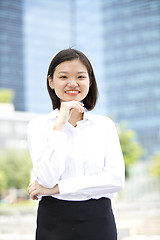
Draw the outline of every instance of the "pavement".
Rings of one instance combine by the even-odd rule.
[[[112,204],[118,231],[118,240],[160,240],[160,202],[141,202],[129,203],[119,203],[116,201]],[[10,208],[5,211],[0,210],[0,240],[35,240],[36,218],[36,213],[37,205],[32,207],[14,208]]]
[[[159,200],[154,202],[135,202],[128,204],[130,203],[120,203],[122,204],[113,203],[113,209],[117,225],[119,240],[160,240],[160,204]]]

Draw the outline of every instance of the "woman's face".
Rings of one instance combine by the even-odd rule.
[[[57,96],[60,100],[61,102],[65,101],[65,102],[74,100],[79,102],[83,100],[87,95],[89,91],[90,83],[88,72],[86,67],[80,60],[76,59],[75,60],[62,62],[62,63],[57,66],[53,75],[53,79],[49,78],[49,86],[53,89],[54,89]]]

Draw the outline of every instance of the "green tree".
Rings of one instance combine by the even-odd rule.
[[[12,103],[13,101],[14,95],[14,91],[10,89],[4,88],[0,88],[0,103]]]
[[[150,157],[151,167],[150,166],[149,171],[151,174],[152,175],[156,177],[160,177],[160,152],[155,153],[154,155]]]
[[[8,150],[0,153],[0,166],[3,182],[6,181],[7,183],[3,184],[3,188],[4,190],[4,185],[6,189],[14,187],[14,188],[21,189],[26,189],[26,188],[28,185],[30,178],[30,171],[32,167],[32,164],[29,155],[28,151],[24,150],[19,151],[17,150]]]
[[[119,135],[120,143],[122,150],[124,158],[125,164],[125,171],[126,177],[129,177],[129,168],[133,163],[139,159],[142,153],[142,149],[139,143],[135,141],[135,132],[132,130],[127,128],[127,127],[126,123],[121,123],[118,129]]]
[[[0,171],[0,193],[1,193],[5,190],[6,190],[8,185],[7,180],[7,178],[5,174],[1,169]]]

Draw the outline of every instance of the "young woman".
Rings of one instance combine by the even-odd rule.
[[[36,240],[117,240],[117,234],[116,227],[111,205],[111,199],[124,185],[125,172],[124,169],[124,162],[115,125],[112,120],[107,117],[92,114],[88,112],[94,108],[97,98],[97,86],[93,70],[91,64],[87,58],[82,52],[72,49],[66,49],[58,53],[53,59],[49,67],[47,78],[47,86],[54,110],[50,113],[32,120],[28,126],[28,141],[30,154],[33,162],[33,171],[35,180],[28,188],[28,192],[33,200],[40,199],[37,216],[37,221]]]

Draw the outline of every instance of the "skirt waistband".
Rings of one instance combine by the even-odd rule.
[[[90,218],[91,217],[106,216],[106,213],[111,210],[111,200],[107,198],[93,199],[91,199],[83,201],[72,201],[60,200],[56,198],[49,196],[45,196],[44,198],[43,196],[39,203],[39,207],[43,208],[43,209],[47,208],[47,211],[53,212],[55,214],[66,216],[71,216],[69,217],[73,218],[78,216],[83,218],[83,216]]]

